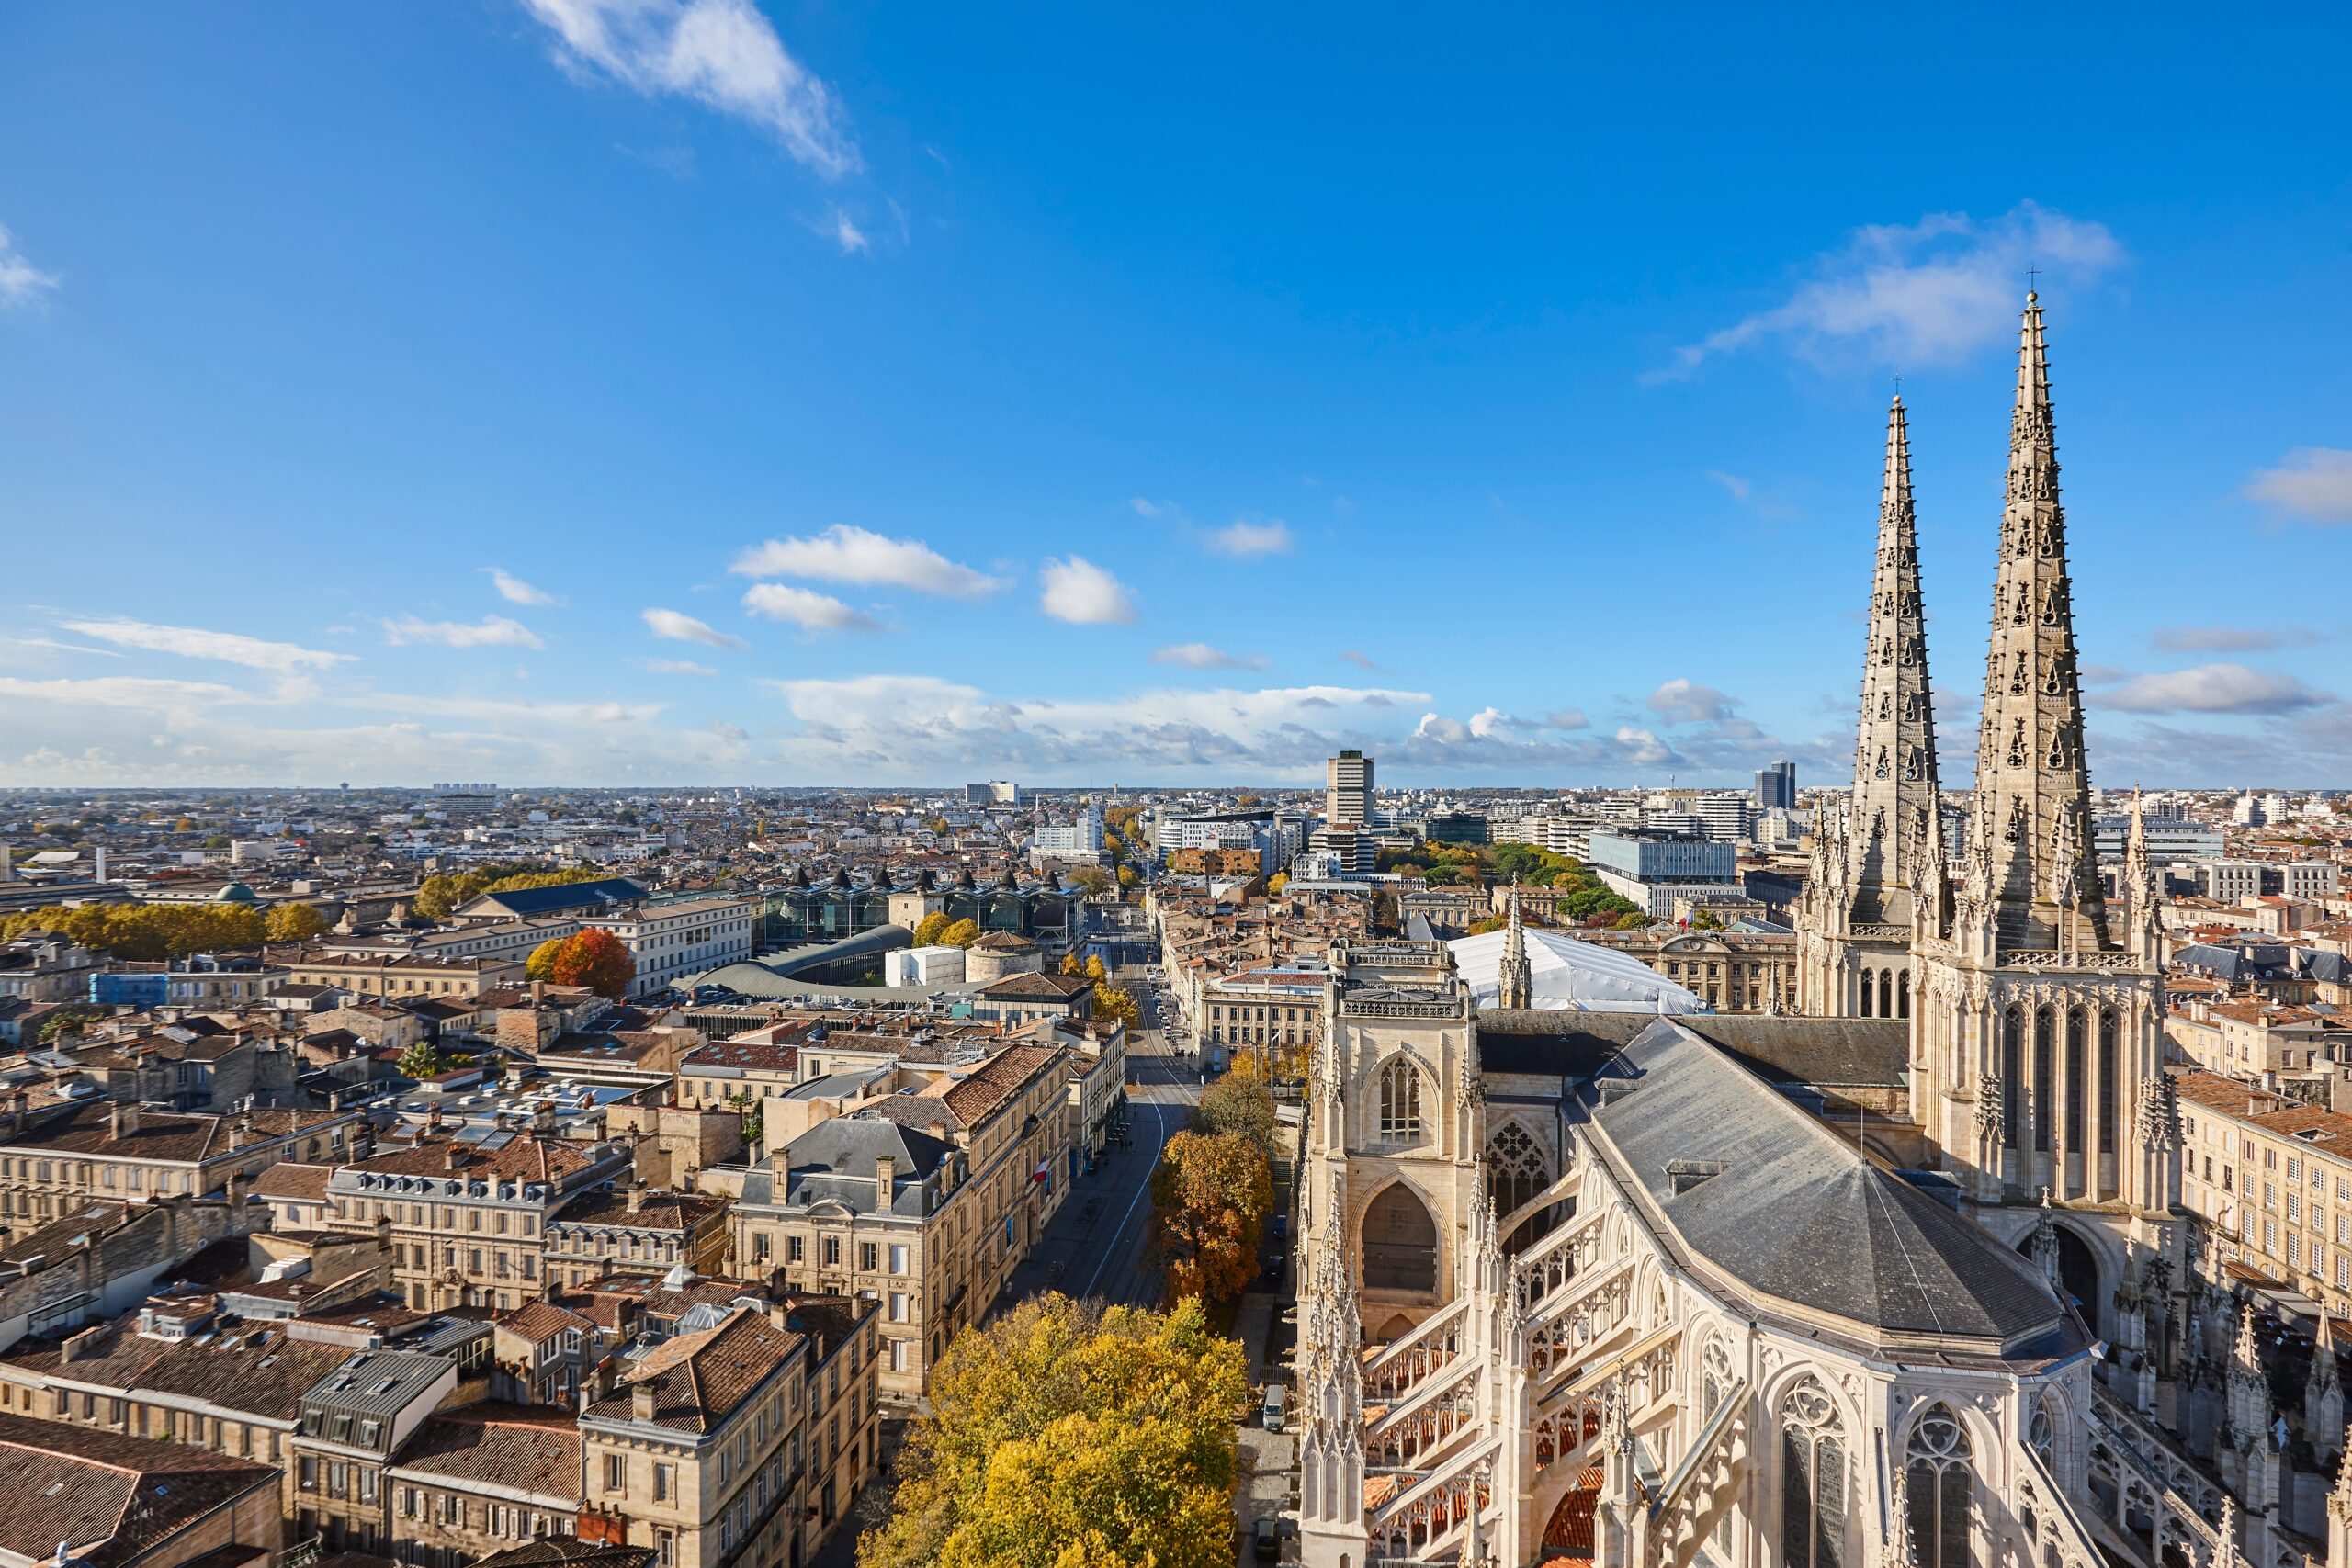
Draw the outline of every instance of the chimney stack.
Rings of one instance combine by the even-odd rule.
[[[652,1380],[649,1379],[633,1384],[631,1390],[631,1419],[641,1422],[651,1422],[655,1417],[657,1394]]]
[[[140,1112],[138,1105],[133,1103],[114,1102],[109,1109],[109,1130],[111,1138],[119,1139],[137,1134],[140,1124]]]
[[[892,1207],[895,1186],[896,1166],[894,1156],[885,1155],[877,1157],[876,1164],[876,1198],[878,1212],[888,1213]]]
[[[628,1213],[638,1213],[642,1210],[646,1193],[646,1184],[640,1180],[633,1182],[628,1192],[626,1205]]]

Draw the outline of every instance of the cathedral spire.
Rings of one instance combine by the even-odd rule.
[[[1497,1004],[1498,1009],[1526,1009],[1532,1006],[1532,971],[1526,950],[1519,886],[1514,880],[1508,894],[1508,926],[1503,955],[1499,964]]]
[[[2016,399],[1978,752],[1971,840],[1988,851],[1998,949],[2109,948],[2106,914],[2088,843],[2089,797],[2063,510],[2060,499],[2046,346],[2039,297],[2029,293],[2023,315]]]
[[[1937,807],[1939,785],[1905,412],[1898,395],[1890,407],[1850,813],[1848,822],[1848,874],[1853,881],[1850,919],[1856,922],[1909,924],[1922,857]]]

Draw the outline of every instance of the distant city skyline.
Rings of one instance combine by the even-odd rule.
[[[2020,304],[2030,280],[2047,306],[2094,784],[2306,789],[2352,781],[2352,632],[2324,587],[2352,565],[2352,202],[2328,106],[2351,22],[2324,11],[2185,43],[2163,17],[1887,17],[1793,36],[1776,18],[1545,17],[1408,36],[1351,12],[1261,18],[927,16],[922,27],[733,0],[491,0],[470,9],[159,15],[130,32],[82,6],[27,5],[0,18],[0,134],[45,152],[0,171],[0,510],[10,551],[0,610],[0,787],[390,786],[480,776],[552,787],[1071,785],[1322,787],[1327,757],[1360,749],[1387,787],[1722,786],[1787,758],[1808,790],[1848,779],[1888,397],[1907,405],[1943,784],[1969,784]]]

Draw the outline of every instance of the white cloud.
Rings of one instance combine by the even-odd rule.
[[[1584,711],[1578,708],[1567,707],[1554,712],[1546,716],[1546,722],[1555,728],[1571,731],[1588,728],[1590,722]]]
[[[0,676],[0,697],[55,704],[74,708],[197,709],[228,705],[254,705],[266,704],[267,700],[220,683],[129,677],[31,680]]]
[[[1705,470],[1705,477],[1723,487],[1736,501],[1744,504],[1749,501],[1753,488],[1750,480],[1743,477],[1718,470]]]
[[[514,576],[502,568],[493,566],[481,569],[492,577],[495,590],[507,602],[520,605],[538,607],[551,606],[561,603],[558,598]]]
[[[1276,520],[1263,524],[1238,521],[1211,534],[1208,539],[1209,548],[1217,553],[1246,558],[1289,552],[1293,546],[1292,534],[1283,522]]]
[[[1622,726],[1615,733],[1614,739],[1623,749],[1627,761],[1637,767],[1655,768],[1679,762],[1680,759],[1674,748],[1663,741],[1650,729]]]
[[[1155,520],[1181,516],[1181,511],[1172,502],[1155,502],[1140,497],[1130,499],[1128,505],[1138,515],[1147,519]]]
[[[505,616],[489,615],[478,623],[426,622],[412,615],[384,621],[385,641],[391,646],[424,644],[462,649],[483,647],[517,647],[536,649],[545,648],[541,639],[526,626]]]
[[[2256,671],[2236,663],[2214,663],[2182,671],[2141,675],[2093,697],[2094,705],[2130,712],[2184,712],[2245,714],[2279,714],[2319,705],[2331,699],[2283,672]]]
[[[794,158],[831,178],[860,167],[859,152],[841,124],[842,113],[830,88],[793,58],[752,0],[523,0],[527,9],[558,36],[558,60],[575,72],[600,72],[643,95],[675,94],[757,126],[775,135]]]
[[[2248,496],[2301,517],[2323,524],[2352,523],[2352,450],[2308,446],[2290,451],[2278,467],[2257,472],[2245,489]]]
[[[1645,705],[1670,724],[1729,720],[1739,701],[1713,688],[1677,677],[1659,685],[1647,698]]]
[[[751,645],[745,640],[719,631],[697,618],[667,608],[649,608],[641,612],[642,621],[655,636],[665,639],[690,642],[729,651],[747,651]]]
[[[825,231],[834,241],[844,254],[867,253],[871,247],[870,239],[856,225],[845,210],[837,207],[832,209]]]
[[[2316,632],[2295,626],[2243,628],[2222,626],[2161,627],[2152,636],[2152,646],[2158,650],[2173,652],[2239,652],[2272,650],[2290,646],[2307,646],[2324,639]]]
[[[245,636],[196,628],[156,625],[124,619],[64,622],[66,629],[122,646],[186,657],[212,660],[284,674],[352,661],[352,656],[311,649],[291,644],[267,641]]]
[[[1341,650],[1338,657],[1340,661],[1369,672],[1381,672],[1383,668],[1363,652],[1354,649]]]
[[[639,667],[652,673],[705,677],[713,677],[718,673],[714,668],[695,661],[658,658],[648,658],[639,661]]]
[[[1239,656],[1227,652],[1206,643],[1193,642],[1168,646],[1154,650],[1149,657],[1152,663],[1203,670],[1213,669],[1265,668],[1270,661],[1259,655]]]
[[[1041,569],[1041,608],[1049,616],[1068,623],[1086,625],[1130,624],[1138,617],[1130,590],[1107,570],[1074,555],[1065,559],[1048,559]]]
[[[768,619],[794,624],[807,630],[876,630],[880,625],[873,617],[856,610],[837,598],[810,590],[779,583],[764,582],[753,584],[742,596],[742,606],[752,614]]]
[[[1928,214],[1914,225],[1870,226],[1856,232],[1844,248],[1815,259],[1813,276],[1782,303],[1677,350],[1669,366],[1641,378],[1646,383],[1684,378],[1714,356],[1774,344],[1817,364],[1844,351],[1897,367],[1956,361],[2012,333],[2025,271],[2030,265],[2050,268],[2069,279],[2088,280],[2121,263],[2123,249],[2105,225],[2047,210],[2030,201],[1996,219],[1982,221],[1963,213]]]
[[[7,230],[0,226],[0,308],[28,307],[40,301],[44,295],[57,288],[61,280],[57,275],[40,270],[16,248]]]
[[[969,599],[978,598],[1006,586],[1005,581],[947,559],[919,540],[892,538],[854,525],[834,525],[815,536],[770,540],[745,551],[729,569],[735,574],[758,578],[794,577],[868,586],[889,585],[929,593]]]

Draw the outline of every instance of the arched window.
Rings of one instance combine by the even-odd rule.
[[[1875,985],[1874,973],[1867,969],[1861,972],[1857,1016],[1867,1018],[1872,1016],[1872,1010],[1875,995]]]
[[[1495,1134],[1487,1149],[1487,1184],[1499,1219],[1535,1199],[1550,1183],[1544,1157],[1526,1130],[1516,1123],[1506,1123]]]
[[[1422,1134],[1419,1073],[1408,1061],[1397,1060],[1388,1065],[1381,1073],[1379,1096],[1380,1136],[1386,1141],[1417,1141]]]
[[[2116,1154],[2120,1147],[2118,1111],[2122,1068],[2119,1055],[2118,1015],[2114,1009],[2105,1009],[2099,1014],[2098,1030],[2099,1067],[2098,1149],[2109,1155]]]
[[[2001,1063],[2000,1073],[2003,1099],[2003,1121],[2006,1146],[2016,1147],[2021,1145],[2021,1113],[2024,1086],[2022,1076],[2022,1018],[2020,1010],[2014,1005],[2005,1010],[2002,1019]]]
[[[1879,995],[1878,1016],[1883,1018],[1894,1017],[1893,970],[1882,969],[1878,976]]]
[[[2066,1101],[2064,1115],[2064,1144],[2069,1152],[2083,1153],[2086,1121],[2084,1100],[2087,1086],[2086,1055],[2088,1045],[2086,1010],[2078,1007],[2069,1010],[2066,1016],[2064,1077]]]
[[[1815,1381],[1806,1377],[1784,1394],[1780,1406],[1782,1513],[1780,1562],[1787,1568],[1842,1568],[1846,1561],[1847,1506],[1847,1452],[1843,1424],[1831,1399]]]
[[[1710,1340],[1702,1355],[1702,1420],[1711,1418],[1722,1401],[1728,1393],[1733,1382],[1729,1355],[1724,1342],[1720,1338]]]
[[[1918,1568],[1969,1568],[1970,1445],[1965,1432],[1948,1406],[1939,1404],[1929,1408],[1916,1424],[1906,1447],[1905,1499],[1914,1564]]]
[[[1896,1017],[1906,1019],[1911,1015],[1911,983],[1909,975],[1906,969],[1898,976]]]
[[[2055,1039],[2055,1009],[2046,1005],[2036,1010],[2034,1027],[2034,1052],[2031,1110],[2033,1131],[2031,1147],[2038,1151],[2047,1151],[2051,1146],[2052,1114],[2053,1100]]]

